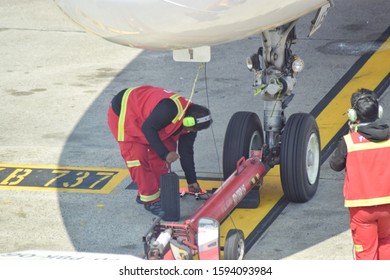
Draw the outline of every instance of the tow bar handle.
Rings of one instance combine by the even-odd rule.
[[[236,176],[238,176],[246,167],[245,161],[246,163],[246,161],[244,156],[243,156],[237,161],[236,166]]]

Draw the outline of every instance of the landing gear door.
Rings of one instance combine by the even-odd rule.
[[[199,260],[220,260],[220,225],[218,221],[214,219],[208,218],[201,218],[198,223],[198,248]]]
[[[326,4],[320,8],[317,12],[315,17],[312,21],[312,23],[310,31],[308,35],[308,37],[312,36],[320,27],[322,24],[326,16],[329,9],[330,8],[334,6],[333,0],[329,0],[329,3]]]

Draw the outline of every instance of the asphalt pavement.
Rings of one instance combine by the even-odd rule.
[[[0,124],[0,164],[12,166],[57,166],[124,169],[124,165],[115,141],[109,131],[106,118],[107,107],[114,94],[127,87],[145,84],[165,87],[189,97],[198,68],[197,64],[173,61],[171,52],[133,49],[111,43],[85,31],[69,19],[56,5],[54,1],[40,0],[26,0],[12,1],[0,0],[0,78],[1,115]],[[0,253],[30,250],[74,251],[143,256],[142,238],[154,217],[135,202],[136,191],[125,188],[132,182],[127,175],[109,194],[0,188]],[[386,0],[335,0],[335,6],[330,11],[322,27],[311,38],[307,36],[314,13],[302,18],[297,27],[298,40],[292,49],[305,60],[305,69],[297,78],[296,95],[286,111],[287,115],[297,112],[310,112],[344,76],[359,58],[371,50],[373,44],[389,27],[390,2]],[[353,258],[347,211],[343,206],[342,191],[344,172],[332,172],[327,161],[322,165],[318,192],[309,202],[302,204],[289,203],[246,255],[246,259],[260,259],[349,260]],[[199,134],[195,149],[195,157],[198,176],[221,177],[223,137],[229,120],[236,111],[255,111],[262,117],[263,104],[260,98],[252,94],[252,74],[246,69],[245,58],[258,50],[260,40],[254,36],[240,41],[216,46],[211,49],[211,60],[201,73],[193,101],[210,107],[214,120],[212,128]],[[385,109],[384,121],[390,123],[388,88],[382,95],[381,101]],[[182,215],[189,215],[201,202],[186,200]],[[172,169],[180,174],[180,166],[176,163]],[[384,61],[388,66],[390,71],[390,61]]]

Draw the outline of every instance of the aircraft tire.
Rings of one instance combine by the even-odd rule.
[[[233,114],[228,124],[225,136],[223,150],[223,169],[224,181],[235,171],[237,162],[243,155],[246,159],[249,157],[251,149],[261,149],[264,142],[264,136],[262,126],[259,118],[257,114],[252,112],[241,111]]]
[[[282,135],[280,158],[280,173],[282,186],[284,194],[289,201],[300,203],[309,201],[313,197],[317,190],[320,172],[320,140],[318,127],[314,117],[309,114],[301,113],[297,113],[290,116],[284,128]]]
[[[224,259],[227,260],[241,260],[244,258],[245,250],[245,242],[244,235],[242,231],[238,229],[230,229],[227,234],[224,247]]]

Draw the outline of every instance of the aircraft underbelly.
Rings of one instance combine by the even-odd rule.
[[[136,48],[167,50],[219,44],[241,39],[296,19],[317,9],[328,2],[328,0],[280,0],[276,1],[262,0],[215,0],[201,1],[179,0],[90,0],[54,0],[64,12],[77,23],[87,30],[115,43]]]

